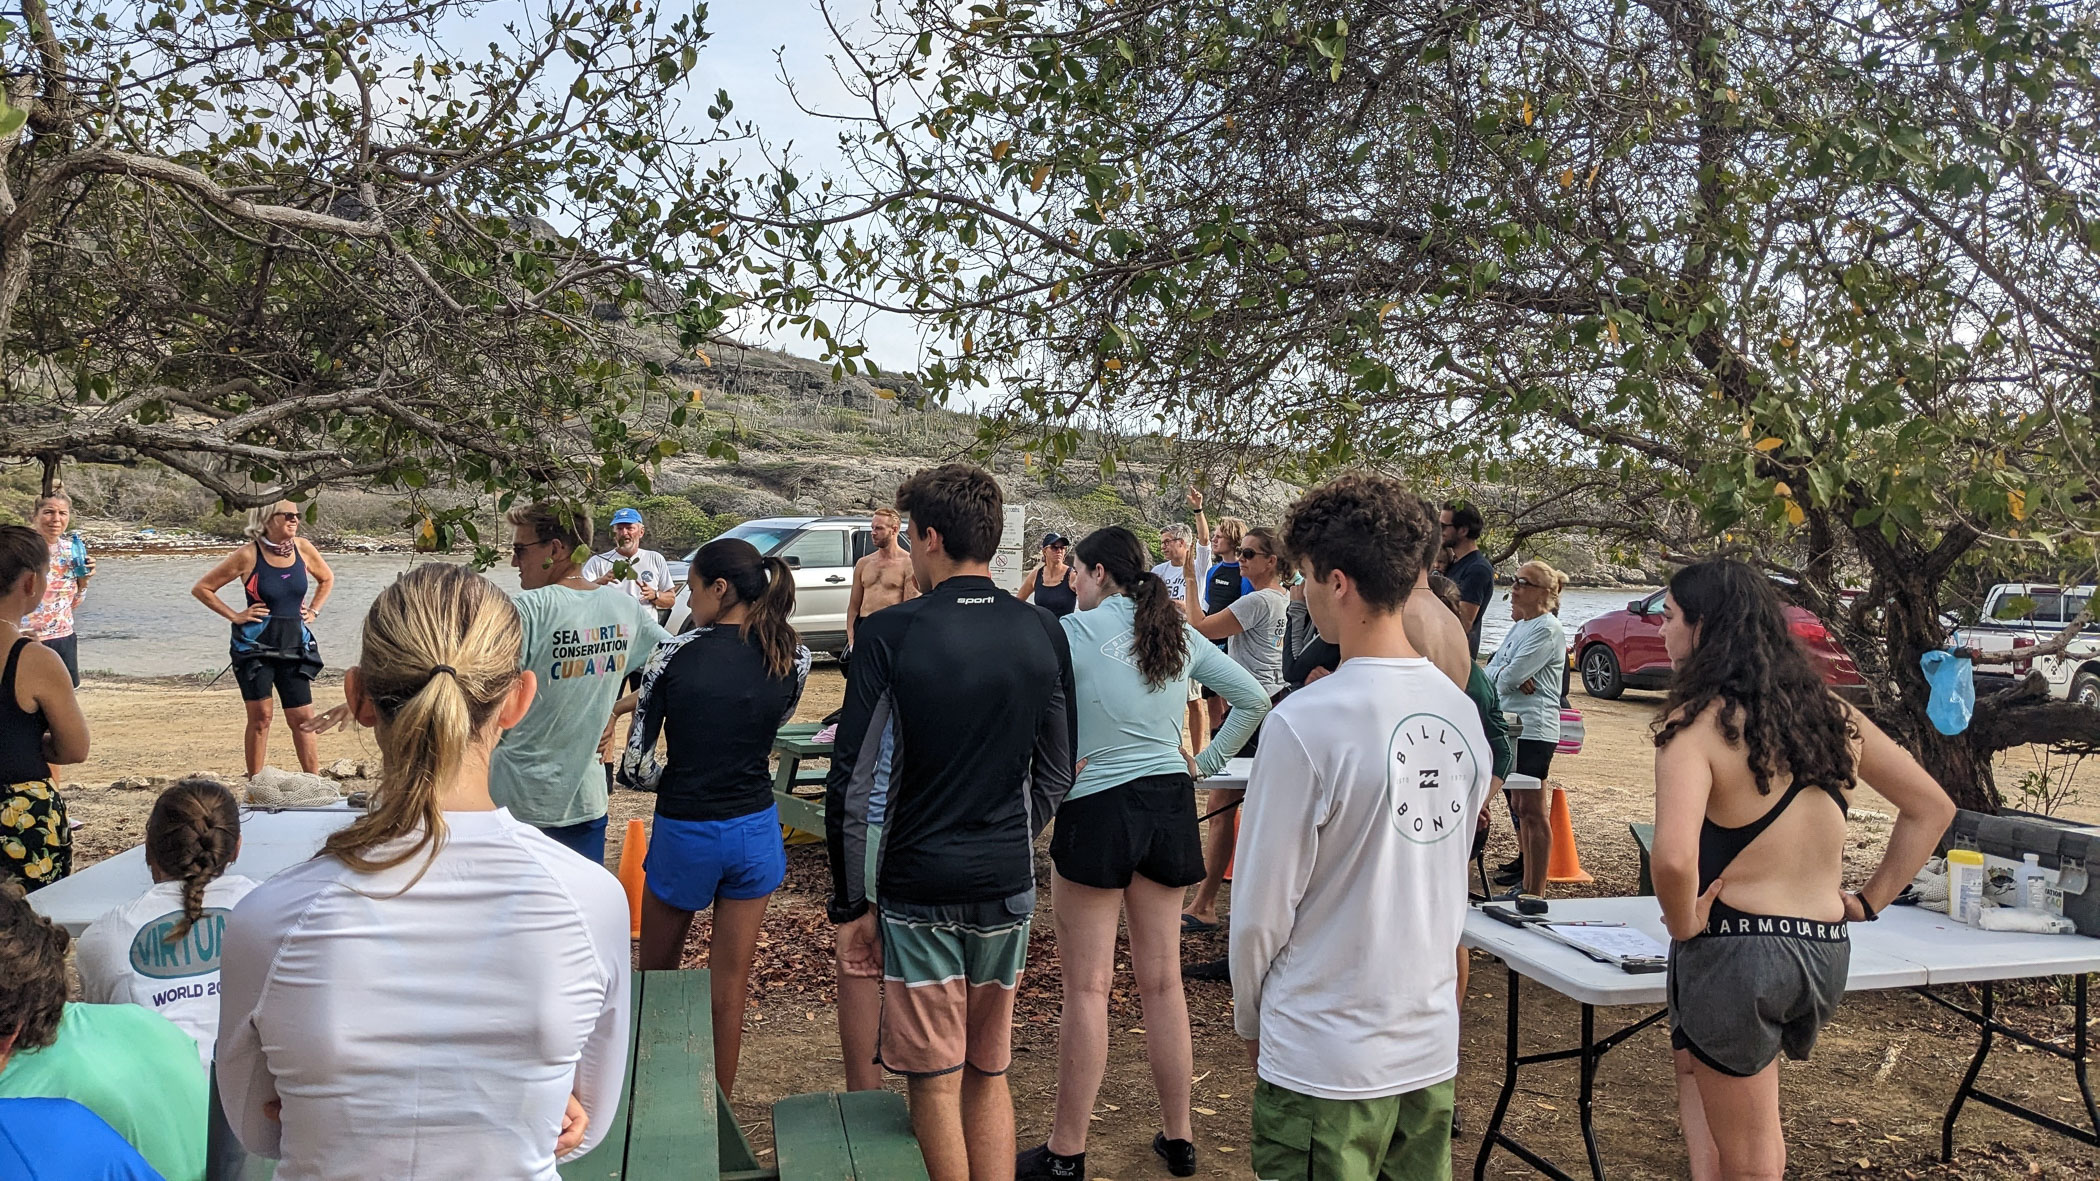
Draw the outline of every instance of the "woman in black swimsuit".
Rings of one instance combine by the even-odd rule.
[[[310,774],[319,770],[318,739],[312,729],[312,680],[323,666],[309,624],[318,617],[332,589],[333,575],[314,544],[299,535],[300,511],[295,503],[286,501],[251,511],[247,533],[252,540],[226,557],[192,587],[193,596],[232,625],[230,655],[247,713],[244,747],[248,776],[256,775],[265,764],[272,714],[272,688],[284,708],[301,768]],[[239,580],[246,595],[246,609],[237,612],[220,599],[218,589]],[[305,600],[311,585],[311,603]]]
[[[1954,806],[1939,785],[1864,716],[1830,692],[1791,632],[1769,579],[1743,563],[1716,559],[1685,567],[1669,583],[1662,636],[1674,666],[1672,687],[1655,727],[1657,796],[1652,875],[1672,942],[1668,987],[1682,1121],[1694,1179],[1782,1177],[1786,1156],[1779,1111],[1778,1055],[1804,1060],[1843,996],[1849,964],[1848,924],[1872,920],[1911,881],[1954,816]],[[1842,889],[1846,815],[1856,778],[1864,780],[1900,811],[1885,853],[1875,872],[1855,890]]]
[[[1071,569],[1066,560],[1070,541],[1055,531],[1045,534],[1041,548],[1042,564],[1026,575],[1016,597],[1042,607],[1061,617],[1072,613],[1076,608],[1076,591],[1071,580]]]

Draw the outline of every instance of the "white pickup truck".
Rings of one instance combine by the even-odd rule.
[[[1978,622],[1958,629],[1952,645],[1987,652],[2016,651],[2048,642],[2091,604],[2096,587],[2016,583],[1995,585],[1989,592]],[[2007,664],[1976,666],[1978,681],[2024,678],[2030,669],[2043,675],[2052,696],[2100,709],[2100,620],[2092,620],[2061,654]]]

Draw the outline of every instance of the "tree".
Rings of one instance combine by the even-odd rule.
[[[550,488],[572,497],[600,483],[643,486],[684,416],[684,398],[635,344],[633,319],[674,314],[690,346],[719,319],[719,309],[683,303],[685,280],[716,257],[692,221],[696,141],[677,130],[678,102],[705,38],[699,8],[667,20],[633,0],[559,0],[498,29],[475,23],[467,0],[383,0],[292,5],[185,0],[60,7],[24,0],[20,24],[6,23],[8,116],[0,123],[0,458],[42,462],[48,485],[61,460],[162,463],[206,485],[234,509],[307,494],[328,482],[481,495]],[[473,523],[459,496],[429,507],[428,531],[441,540]],[[494,35],[479,56],[445,46]]]
[[[1926,723],[1919,655],[1946,642],[1939,588],[1954,563],[1984,547],[2013,565],[2089,570],[2100,525],[2100,326],[2090,293],[2100,289],[2100,92],[2090,63],[2100,10],[1900,0],[1823,7],[1680,0],[1554,0],[1539,4],[1342,3],[1319,11],[1241,0],[1142,0],[1121,5],[980,3],[958,18],[929,3],[843,43],[846,76],[865,103],[845,132],[849,166],[817,184],[783,165],[749,190],[739,226],[755,250],[779,242],[750,285],[784,323],[801,324],[851,367],[855,345],[832,323],[876,308],[925,316],[957,343],[922,375],[935,392],[993,387],[1056,448],[1072,422],[1096,415],[1130,428],[1294,450],[1312,467],[1370,460],[1468,472],[1492,484],[1521,466],[1568,461],[1663,493],[1620,506],[1626,518],[1653,525],[1658,504],[1696,509],[1711,550],[1740,551],[1784,574],[1840,633],[1873,686],[1875,711],[1967,807],[1994,806],[1988,754],[2026,737],[2095,732],[2100,720],[2027,695],[1984,701],[1968,736],[1942,737]]]

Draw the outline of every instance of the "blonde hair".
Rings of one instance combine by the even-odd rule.
[[[1560,603],[1561,592],[1569,582],[1569,576],[1542,560],[1535,559],[1522,563],[1519,571],[1520,577],[1527,572],[1537,572],[1546,594],[1546,612],[1557,614]]]
[[[378,596],[366,616],[358,671],[362,688],[378,713],[376,736],[383,755],[383,772],[366,814],[328,839],[322,850],[361,872],[374,872],[402,864],[428,848],[433,858],[446,830],[437,793],[453,778],[476,735],[484,729],[519,678],[523,635],[521,620],[507,597],[492,583],[458,564],[433,562],[408,571]],[[396,852],[373,857],[374,848],[421,831],[416,842]]]
[[[1237,546],[1247,534],[1249,527],[1243,519],[1233,516],[1223,516],[1215,523],[1214,532],[1224,534],[1228,548]],[[1221,554],[1217,556],[1222,560],[1231,560],[1229,555]]]
[[[885,506],[876,508],[870,514],[871,519],[884,517],[901,524],[901,516],[895,508]]]
[[[280,500],[265,506],[257,506],[248,510],[246,523],[243,531],[246,537],[252,540],[262,537],[270,520],[280,512],[299,512],[298,505],[288,500]]]

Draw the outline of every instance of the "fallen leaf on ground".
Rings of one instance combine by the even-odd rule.
[[[1541,1101],[1535,1101],[1535,1105],[1540,1108],[1549,1111],[1556,1111],[1559,1109],[1551,1104]]]
[[[1191,1109],[1196,1113],[1207,1116],[1214,1116],[1218,1113],[1214,1109],[1203,1107],[1195,1107]]]

